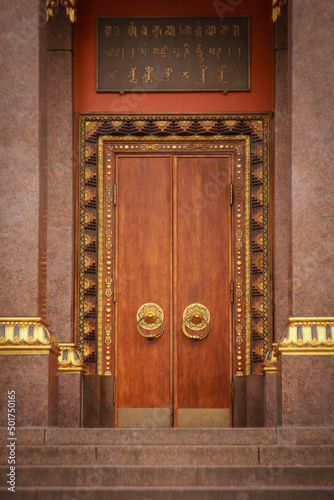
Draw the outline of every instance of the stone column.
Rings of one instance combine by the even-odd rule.
[[[289,312],[289,258],[290,250],[289,243],[291,226],[289,197],[290,181],[290,170],[289,166],[290,154],[289,144],[290,138],[290,117],[288,109],[288,56],[287,41],[288,27],[287,4],[281,8],[281,14],[275,22],[275,90],[274,129],[274,167],[273,171],[274,181],[273,198],[275,223],[274,221],[273,244],[274,248],[273,255],[273,311],[274,315],[273,332],[273,341],[276,342],[280,337],[285,327]]]
[[[48,69],[47,73],[48,93],[47,113],[48,121],[48,147],[47,151],[48,167],[48,243],[47,258],[48,262],[47,285],[47,319],[57,334],[59,342],[74,343],[74,335],[73,319],[74,289],[74,239],[75,217],[73,157],[73,105],[72,101],[73,91],[73,42],[72,38],[73,25],[66,13],[65,7],[60,5],[49,19],[47,29],[47,39],[48,47],[47,56]]]
[[[285,331],[274,350],[277,360],[277,390],[278,424],[285,426],[293,425],[298,426],[334,426],[334,396],[333,392],[334,378],[334,317],[325,318],[290,318]]]
[[[320,317],[332,315],[334,310],[334,279],[333,266],[334,244],[334,218],[333,185],[334,181],[333,154],[334,130],[332,113],[334,97],[334,46],[333,31],[334,3],[326,0],[289,0],[289,112],[291,119],[291,219],[292,228],[291,241],[290,291],[291,297],[291,317]]]
[[[0,258],[1,262],[0,279],[0,316],[46,317],[46,245],[47,187],[46,152],[47,120],[46,105],[46,19],[40,0],[32,0],[29,5],[17,0],[1,1],[1,12],[0,21],[2,70],[0,75],[1,127],[1,136],[2,146],[0,152],[1,178],[0,189],[1,202],[0,225],[1,235]]]
[[[2,71],[0,75],[1,129],[2,147],[0,151],[1,178],[0,191],[1,201],[0,224],[1,237],[0,256],[1,263],[0,278],[0,374],[2,392],[0,398],[1,408],[7,408],[7,391],[15,394],[16,426],[57,425],[58,387],[57,367],[59,350],[55,336],[49,331],[45,322],[46,316],[47,188],[47,47],[45,2],[32,0],[28,3],[17,0],[2,0],[0,22]],[[1,411],[0,425],[7,426],[7,412]]]
[[[332,166],[333,148],[333,124],[332,113],[334,69],[334,44],[332,34],[332,26],[334,14],[334,4],[325,0],[288,0],[288,81],[290,132],[289,151],[290,177],[288,185],[287,204],[291,219],[286,243],[289,250],[289,281],[288,299],[290,316],[286,330],[281,337],[275,350],[277,358],[277,391],[278,423],[282,425],[333,425],[334,398],[332,389],[334,378],[333,366],[334,344],[333,323],[334,299],[333,291],[334,285],[333,263],[334,247],[334,206],[332,192],[334,173]]]

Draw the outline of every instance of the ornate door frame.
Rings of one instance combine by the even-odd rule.
[[[77,258],[77,303],[76,326],[78,347],[84,353],[86,365],[90,372],[107,375],[111,374],[102,364],[102,342],[108,344],[112,340],[101,330],[102,320],[101,298],[105,285],[101,271],[102,245],[108,243],[108,235],[104,235],[101,220],[105,195],[103,184],[103,173],[104,163],[103,144],[107,137],[119,142],[128,141],[149,149],[171,137],[175,140],[184,140],[205,152],[209,141],[213,141],[213,148],[221,147],[224,141],[244,141],[245,157],[244,179],[240,178],[233,188],[237,211],[243,205],[244,231],[238,230],[234,234],[236,249],[243,252],[244,260],[240,265],[245,268],[244,283],[236,273],[235,288],[235,298],[237,302],[237,314],[242,320],[235,323],[233,335],[234,355],[233,375],[257,374],[260,370],[264,357],[270,346],[270,329],[271,319],[270,302],[269,215],[269,115],[256,115],[140,115],[123,116],[115,115],[80,115],[78,219]],[[240,304],[241,296],[244,300],[244,308]]]

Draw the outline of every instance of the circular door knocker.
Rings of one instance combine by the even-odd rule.
[[[148,303],[143,305],[138,309],[137,314],[137,330],[140,335],[148,340],[152,340],[157,338],[161,336],[164,330],[164,314],[161,308],[156,304],[152,303]],[[158,333],[145,334],[142,330],[151,331],[155,330],[160,327]]]
[[[195,340],[199,340],[203,339],[208,335],[209,331],[210,314],[208,309],[204,305],[195,303],[188,306],[184,311],[183,315],[183,319],[182,330],[185,336],[191,339]],[[187,328],[193,332],[202,331],[205,327],[205,331],[202,335],[196,334],[190,334],[187,330]]]

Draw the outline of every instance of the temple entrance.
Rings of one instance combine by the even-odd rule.
[[[116,424],[120,427],[219,427],[231,425],[232,308],[230,293],[232,252],[231,245],[232,212],[231,205],[232,155],[220,153],[204,154],[181,150],[180,144],[171,144],[162,152],[131,152],[119,151],[114,158],[114,172],[117,189],[117,201],[114,214],[115,225],[114,266],[117,295],[115,299],[115,334]]]

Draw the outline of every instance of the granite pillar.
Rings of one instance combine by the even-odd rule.
[[[73,26],[69,18],[66,14],[65,8],[61,6],[49,20],[47,30],[48,40],[48,70],[47,74],[48,94],[48,105],[47,109],[48,125],[48,147],[47,151],[48,167],[48,248],[47,253],[48,265],[47,288],[47,319],[58,335],[58,341],[62,343],[75,341],[73,324],[74,282],[74,232],[75,216],[74,211],[73,136],[72,88],[73,78],[72,72],[73,60],[72,34]]]
[[[276,427],[278,420],[277,393],[277,360],[274,354],[274,350],[277,344],[273,343],[273,349],[268,352],[265,358],[264,362],[262,366],[262,371],[264,379],[264,425],[267,427]]]
[[[289,0],[289,112],[291,119],[291,243],[292,247],[290,269],[291,300],[290,304],[292,317],[323,317],[332,315],[334,310],[334,279],[333,266],[334,244],[334,209],[333,196],[334,170],[332,166],[333,156],[333,131],[332,105],[334,98],[334,48],[333,29],[334,3],[327,0]]]
[[[289,355],[281,354],[278,358],[278,370],[280,387],[279,408],[279,425],[286,426],[334,426],[334,401],[333,394],[334,372],[333,356],[311,356]]]
[[[0,119],[2,146],[0,152],[1,178],[0,189],[1,204],[0,221],[1,238],[0,255],[1,266],[0,271],[0,316],[46,317],[46,232],[47,202],[46,140],[47,128],[46,97],[46,26],[45,5],[39,0],[31,0],[28,6],[19,1],[6,0],[2,2],[0,21],[1,47],[0,99],[2,107]]]
[[[291,318],[284,333],[281,337],[275,349],[275,354],[277,358],[277,395],[278,425],[287,426],[334,426],[334,396],[333,392],[334,378],[334,318]]]
[[[60,372],[58,376],[59,382],[58,409],[58,423],[59,427],[73,428],[77,427],[81,427],[81,399],[82,377],[82,373],[64,373]]]
[[[290,140],[290,117],[288,109],[288,59],[287,34],[288,30],[287,23],[287,4],[281,8],[281,14],[275,23],[275,104],[273,124],[274,132],[271,137],[274,138],[273,151],[274,151],[273,192],[274,213],[273,250],[273,339],[276,343],[285,327],[286,321],[289,316],[289,269],[290,249],[289,242],[291,237],[290,200],[289,196],[290,190],[290,150],[289,146]]]
[[[14,394],[15,423],[14,427],[40,426],[44,427],[58,424],[58,360],[59,350],[55,335],[50,332],[46,323],[37,318],[13,318],[9,320],[5,318],[0,318],[0,374],[1,384],[0,407],[0,427],[7,426],[7,394]]]
[[[273,372],[264,373],[264,405],[265,409],[264,414],[264,423],[265,427],[276,427],[278,420],[277,397],[277,374]]]

